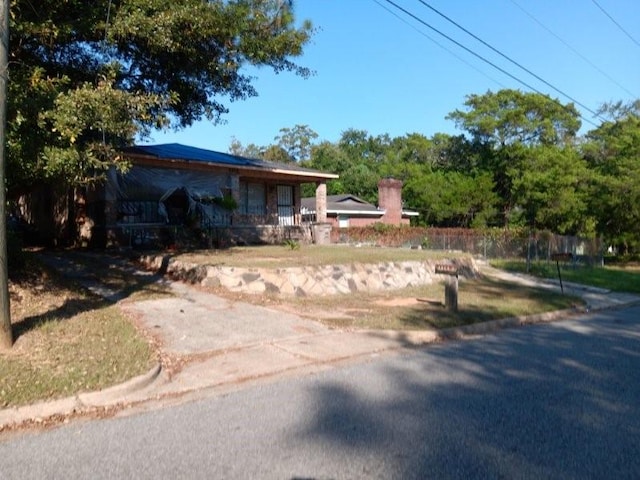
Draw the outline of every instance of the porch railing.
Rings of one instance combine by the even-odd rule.
[[[264,213],[264,208],[251,210],[243,214],[239,210],[229,211],[217,206],[198,203],[194,212],[163,210],[158,201],[142,201],[122,200],[117,203],[117,223],[121,225],[133,224],[138,225],[146,224],[161,225],[185,225],[207,229],[215,227],[236,226],[257,226],[261,225],[282,226],[294,226],[309,223],[307,216],[301,215],[292,207],[278,207],[278,213]]]

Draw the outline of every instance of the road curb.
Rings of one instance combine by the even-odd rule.
[[[97,407],[114,405],[122,401],[124,397],[140,391],[148,387],[159,377],[162,370],[161,364],[158,362],[149,370],[120,384],[97,391],[82,393],[69,397],[27,405],[7,408],[0,410],[0,431],[12,426],[16,426],[28,421],[34,421],[42,424],[46,419],[56,416],[63,416],[90,410]]]
[[[126,396],[144,389],[152,384],[159,376],[162,370],[160,361],[147,372],[122,383],[99,391],[82,393],[77,395],[80,402],[87,407],[101,406],[116,403]]]
[[[621,309],[635,306],[640,305],[640,298],[623,303],[600,306],[591,307],[587,309],[587,313],[591,311],[592,312],[610,310],[617,310]]]
[[[447,328],[437,332],[437,339],[442,341],[460,339],[467,337],[488,334],[505,329],[534,324],[547,323],[584,313],[584,310],[573,308],[530,315],[511,317],[501,319],[486,321],[464,326]]]
[[[622,309],[640,304],[640,298],[626,303],[613,304],[589,308],[582,307],[559,310],[537,314],[521,316],[485,321],[463,326],[431,331],[397,331],[367,330],[361,332],[371,335],[388,338],[390,340],[401,342],[417,347],[440,342],[463,339],[480,335],[485,335],[506,329],[535,324],[548,323],[591,312]]]
[[[160,378],[162,367],[159,362],[145,373],[117,385],[93,392],[81,393],[71,397],[45,402],[0,410],[0,431],[12,426],[17,426],[28,421],[44,423],[48,418],[80,413],[100,407],[112,406],[125,401],[127,397],[142,391],[150,386]],[[581,307],[554,311],[531,315],[512,317],[481,322],[470,325],[449,328],[437,331],[401,331],[367,330],[355,332],[384,338],[411,347],[418,347],[436,343],[462,339],[494,333],[503,330],[528,325],[547,323],[595,311],[615,310],[640,304],[640,298],[632,301],[589,308]],[[395,349],[398,346],[383,348],[382,351]]]
[[[488,334],[505,329],[533,324],[546,323],[584,313],[584,310],[573,308],[523,316],[511,317],[480,322],[474,324],[448,328],[440,330],[420,331],[398,331],[368,330],[362,332],[372,335],[384,337],[389,339],[417,347],[429,344]]]

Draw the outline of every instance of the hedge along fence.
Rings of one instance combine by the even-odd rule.
[[[598,265],[602,263],[603,247],[600,239],[590,239],[573,236],[564,236],[545,231],[529,232],[524,229],[475,229],[453,228],[434,228],[386,225],[381,223],[365,227],[337,228],[332,229],[332,243],[365,244],[393,247],[407,247],[434,250],[459,251],[486,258],[521,258],[533,261],[551,261],[553,253],[571,253],[573,260],[587,263],[591,265]]]

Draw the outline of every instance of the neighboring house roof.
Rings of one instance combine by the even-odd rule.
[[[331,195],[327,196],[327,214],[342,214],[374,216],[380,216],[384,215],[385,211],[380,209],[374,205],[359,198],[353,195],[347,194],[342,195]],[[301,205],[304,213],[315,213],[315,197],[301,199]]]
[[[341,195],[327,195],[327,214],[374,216],[382,217],[385,213],[385,209],[381,209],[370,203],[365,201],[354,195],[347,194]],[[301,198],[301,205],[303,213],[314,214],[316,209],[315,197]],[[402,216],[419,216],[418,212],[402,209]]]
[[[338,175],[300,167],[295,164],[283,164],[248,158],[184,145],[176,143],[171,144],[151,145],[138,145],[124,149],[123,153],[133,159],[146,159],[168,164],[182,163],[204,165],[215,167],[235,168],[241,170],[275,174],[292,177],[302,180],[334,179],[339,177]]]

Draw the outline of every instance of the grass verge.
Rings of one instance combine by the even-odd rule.
[[[47,270],[31,259],[24,274],[10,282],[11,312],[15,343],[11,350],[0,353],[0,408],[27,404],[42,400],[60,398],[84,391],[91,391],[114,385],[147,371],[153,364],[155,354],[149,344],[131,322],[125,318],[116,305],[111,304]]]
[[[354,292],[348,295],[336,295],[324,297],[284,298],[235,294],[218,288],[216,293],[262,305],[267,304],[340,328],[410,330],[447,328],[508,317],[528,315],[569,308],[583,304],[580,298],[562,295],[558,292],[541,289],[535,289],[486,277],[460,281],[459,310],[453,313],[443,308],[444,285],[436,284],[399,290],[370,293]],[[361,263],[374,263],[449,258],[465,254],[436,251],[370,247],[349,247],[333,245],[310,245],[296,249],[272,245],[256,247],[239,247],[222,250],[192,252],[180,254],[174,257],[185,262],[240,267],[280,268],[294,266]]]
[[[611,290],[619,292],[640,293],[640,270],[637,266],[625,268],[621,266],[609,267],[568,266],[560,264],[562,280]],[[532,264],[529,274],[539,277],[558,279],[557,267],[555,262],[537,262]],[[497,268],[522,273],[526,272],[526,263],[522,260],[495,260],[490,263]]]
[[[269,305],[320,321],[334,327],[369,329],[417,329],[444,328],[515,316],[528,315],[569,308],[584,303],[580,299],[544,289],[535,289],[486,277],[471,280],[465,279],[460,281],[458,312],[449,312],[443,306],[444,284],[436,284],[399,290],[368,293],[361,292],[323,297],[290,298],[234,293],[222,288],[216,288],[216,293],[229,298],[248,301],[258,305]],[[237,247],[221,250],[206,250],[177,254],[174,258],[191,263],[245,267],[281,268],[289,266],[298,266],[356,263],[374,263],[447,258],[465,255],[460,253],[392,248],[339,246],[335,245],[307,245],[294,249],[279,244],[247,247]],[[117,269],[99,273],[101,279],[116,283],[122,272]]]
[[[448,311],[444,306],[444,285],[440,283],[391,291],[383,291],[371,293],[355,292],[348,295],[335,295],[323,297],[288,298],[268,298],[268,305],[338,328],[361,329],[415,330],[439,329],[472,324],[491,320],[571,308],[583,304],[581,299],[545,289],[535,289],[486,277],[470,280],[461,280],[459,286],[459,310],[455,312]],[[243,295],[242,300],[265,304],[265,298]]]

